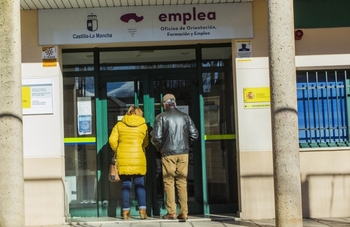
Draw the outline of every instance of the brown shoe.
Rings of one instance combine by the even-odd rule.
[[[122,214],[124,220],[125,219],[130,219],[131,218],[130,215],[130,210],[124,210]]]
[[[147,219],[148,217],[146,211],[146,209],[141,209],[139,210],[140,218],[143,219]]]
[[[163,216],[162,219],[176,220],[175,219],[177,218],[176,214],[167,214]]]
[[[184,214],[180,214],[177,216],[177,220],[178,218],[180,222],[185,222],[188,218],[188,214],[186,214],[182,213]]]

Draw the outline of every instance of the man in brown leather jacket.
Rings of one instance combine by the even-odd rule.
[[[188,156],[191,143],[197,139],[198,139],[198,132],[190,116],[180,111],[176,107],[176,100],[173,94],[166,94],[162,101],[165,111],[156,117],[153,129],[151,133],[151,140],[153,144],[162,155],[162,167],[164,190],[166,197],[166,208],[168,213],[161,218],[166,219],[174,219],[178,218],[180,221],[184,221],[188,219],[187,186],[188,164]],[[177,191],[178,200],[180,204],[180,214],[176,216],[175,186]]]

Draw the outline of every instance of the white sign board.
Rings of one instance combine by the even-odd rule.
[[[131,7],[97,8],[42,10],[38,10],[39,30],[39,45],[83,44],[100,43],[127,42],[160,41],[185,40],[231,39],[238,38],[253,38],[252,3],[228,3],[226,4],[174,5]]]
[[[43,79],[22,79],[22,114],[53,114],[53,101],[52,82],[51,78]]]

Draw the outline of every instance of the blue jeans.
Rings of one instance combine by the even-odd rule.
[[[146,209],[146,193],[145,189],[144,176],[140,175],[120,175],[120,178],[122,182],[122,187],[121,191],[122,199],[122,210],[130,210],[130,192],[132,181],[133,181],[137,196],[138,200],[138,205],[139,209]]]

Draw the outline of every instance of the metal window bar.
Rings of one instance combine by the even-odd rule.
[[[347,111],[348,103],[348,97],[350,86],[346,70],[342,71],[314,71],[298,72],[297,82],[297,86],[299,125],[299,141],[301,147],[348,146],[349,131],[348,122],[350,115],[349,111]]]
[[[338,141],[341,141],[340,134],[341,136],[341,126],[340,128],[342,120],[341,113],[341,105],[339,105],[340,100],[338,100],[339,97],[341,100],[341,96],[339,94],[338,89],[340,88],[340,84],[339,86],[338,83],[337,73],[335,70],[335,90],[337,99],[336,104],[336,108],[337,110],[336,112],[338,116],[337,119],[339,119],[337,123],[339,124],[337,124],[338,128],[337,126],[338,134]]]

